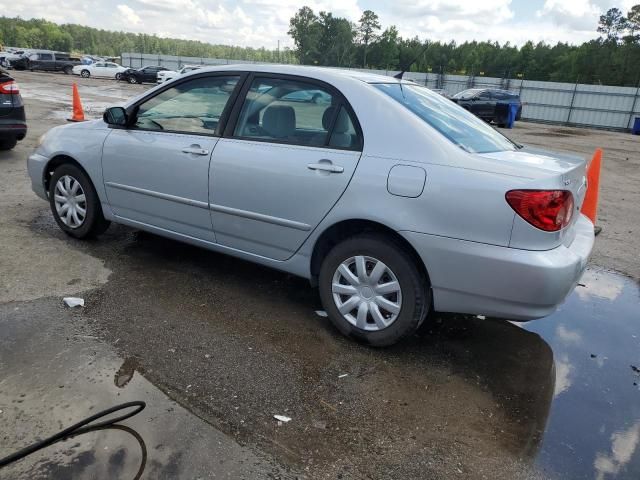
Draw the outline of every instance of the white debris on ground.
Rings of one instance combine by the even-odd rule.
[[[477,318],[481,320],[485,320],[487,318],[483,315],[476,315]]]
[[[66,305],[71,308],[73,308],[79,306],[84,307],[85,303],[83,298],[75,297],[64,297],[63,300]]]
[[[341,378],[347,377],[349,375],[347,374],[342,374],[338,376],[339,380]]]
[[[325,318],[323,317],[328,317],[328,315],[326,311],[322,310],[316,310],[315,313],[319,316]]]
[[[286,423],[292,420],[291,418],[286,416],[280,415],[274,415],[274,418],[280,422],[285,423]]]

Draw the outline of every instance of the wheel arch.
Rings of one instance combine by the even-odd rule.
[[[46,165],[43,171],[43,184],[46,192],[49,192],[51,178],[55,169],[63,165],[68,164],[73,165],[83,172],[89,180],[95,190],[95,185],[93,185],[93,180],[85,168],[79,162],[69,155],[60,154],[51,158]]]
[[[320,269],[323,260],[332,247],[340,242],[356,234],[369,232],[385,234],[392,238],[413,257],[421,272],[425,277],[429,286],[431,285],[430,278],[426,266],[417,252],[411,243],[393,229],[381,223],[375,221],[363,219],[350,219],[335,223],[324,230],[315,242],[311,256],[310,267],[310,280],[313,286],[317,286]]]

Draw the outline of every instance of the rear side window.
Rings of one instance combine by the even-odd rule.
[[[39,60],[53,60],[53,55],[48,53],[43,53],[39,54]]]
[[[234,137],[308,146],[326,146],[345,149],[360,149],[360,140],[350,115],[340,99],[330,92],[314,84],[295,80],[267,78],[256,78],[252,83],[244,101],[234,132]]]
[[[516,149],[515,145],[505,137],[471,113],[454,103],[422,86],[406,84],[395,83],[393,84],[375,84],[374,87],[388,95],[402,105],[452,142],[468,152],[485,153],[499,151],[512,151]]]

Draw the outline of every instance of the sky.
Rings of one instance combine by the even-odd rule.
[[[364,10],[370,9],[378,13],[383,28],[395,24],[402,36],[444,41],[489,40],[521,45],[527,41],[555,43],[559,41],[578,44],[598,36],[596,31],[599,15],[615,5],[626,13],[639,0],[351,0],[70,0],[0,0],[0,13],[26,18],[43,18],[59,23],[77,23],[98,28],[204,41],[208,43],[273,48],[280,42],[282,47],[294,45],[287,33],[289,20],[302,5],[310,6],[316,13],[323,10],[356,22]]]

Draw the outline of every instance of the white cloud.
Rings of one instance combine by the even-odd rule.
[[[607,478],[615,478],[628,463],[632,458],[640,442],[640,422],[637,422],[628,429],[611,434],[611,454],[598,453],[594,462],[594,467],[597,473],[596,480],[603,480]]]
[[[140,24],[140,18],[130,6],[120,4],[117,7],[118,10],[122,15],[127,23],[134,25]]]
[[[574,369],[569,360],[567,355],[564,355],[557,360],[555,365],[556,373],[556,377],[554,395],[556,397],[568,390],[571,386]]]
[[[579,43],[596,37],[597,15],[610,7],[609,0],[538,0],[540,7],[537,15],[519,13],[518,4],[508,0],[396,0],[370,6],[370,0],[210,0],[60,0],[55,3],[44,0],[21,0],[12,5],[12,14],[27,18],[44,18],[60,23],[78,23],[98,28],[153,34],[233,45],[274,48],[279,40],[282,47],[294,45],[287,33],[290,19],[302,5],[307,5],[316,12],[327,11],[354,22],[358,21],[364,9],[371,8],[379,15],[383,28],[396,24],[401,36],[444,41],[490,40],[520,45],[529,40],[553,43],[559,41]],[[624,0],[619,4],[625,12],[636,0]]]

